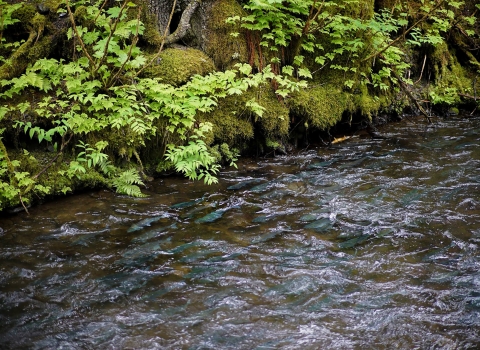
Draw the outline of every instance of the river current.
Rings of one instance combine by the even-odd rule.
[[[380,140],[356,137],[332,146],[278,158],[240,161],[238,169],[227,169],[220,174],[218,185],[208,186],[178,178],[163,178],[149,184],[146,198],[131,198],[104,191],[72,196],[29,209],[31,216],[22,213],[0,219],[0,349],[448,349],[480,349],[480,118],[441,119],[428,127],[421,121],[409,121],[388,125],[379,130],[388,138]]]

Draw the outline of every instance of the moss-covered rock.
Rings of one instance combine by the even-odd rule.
[[[325,84],[296,92],[292,96],[288,102],[292,115],[295,117],[304,119],[308,126],[317,128],[322,130],[331,127],[341,120],[343,112],[347,109],[349,99],[347,95],[340,87],[329,84]]]
[[[214,66],[212,60],[200,50],[184,47],[168,48],[162,52],[157,59],[157,63],[146,69],[143,75],[160,78],[165,83],[171,84],[177,86],[187,82],[193,75],[205,75],[214,71]]]
[[[277,139],[281,140],[287,138],[289,129],[289,110],[285,103],[278,100],[270,86],[262,86],[253,89],[239,96],[236,95],[227,97],[218,101],[218,106],[210,113],[206,114],[201,117],[202,121],[207,121],[213,124],[212,134],[207,141],[211,144],[224,144],[230,147],[235,147],[241,149],[249,149],[248,140],[253,139],[254,135],[260,139]],[[266,109],[261,117],[257,116],[246,107],[246,102],[253,100]]]

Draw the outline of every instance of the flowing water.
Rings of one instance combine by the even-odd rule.
[[[31,349],[480,349],[480,119],[446,119],[426,128],[422,122],[404,122],[384,127],[385,140],[371,140],[358,137],[334,146],[283,158],[242,161],[238,170],[227,169],[220,177],[220,183],[211,187],[177,178],[159,179],[147,188],[148,198],[134,199],[103,191],[74,196],[32,208],[30,217],[23,213],[0,219],[0,348]]]

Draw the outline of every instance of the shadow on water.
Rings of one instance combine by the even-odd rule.
[[[480,160],[478,119],[444,120],[427,130],[420,124],[392,125],[382,130],[388,138],[380,140],[352,139],[332,149],[322,149],[284,158],[240,161],[238,170],[225,170],[218,185],[208,186],[175,178],[158,179],[148,190],[149,198],[134,199],[102,191],[67,198],[31,209],[31,214],[0,219],[0,347],[16,349],[100,348],[151,349],[363,349],[367,348],[432,349],[480,349]]]

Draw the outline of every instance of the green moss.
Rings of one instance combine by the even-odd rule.
[[[28,19],[30,21],[22,24],[29,28],[29,37],[5,62],[0,68],[0,79],[10,79],[23,73],[28,64],[30,64],[41,58],[48,56],[51,51],[52,41],[51,36],[42,36],[44,32],[51,25],[47,17],[38,13],[32,15],[30,6],[25,6],[20,9],[25,8],[25,11],[17,14],[18,16]]]
[[[284,101],[279,101],[273,90],[268,86],[259,89],[256,94],[258,102],[265,110],[262,117],[258,119],[258,121],[265,136],[275,138],[285,138],[288,134],[290,121],[289,120],[289,109]]]
[[[135,0],[134,3],[141,7],[141,20],[145,27],[144,31],[141,37],[147,44],[151,46],[156,50],[161,46],[162,40],[162,34],[160,34],[157,27],[156,18],[151,11],[148,10],[148,2],[143,0]],[[128,12],[130,19],[136,18],[137,14],[137,9],[133,8]]]
[[[246,148],[245,143],[254,137],[254,130],[256,129],[262,134],[264,139],[268,137],[273,138],[284,139],[288,136],[289,122],[288,116],[289,112],[287,107],[283,102],[279,102],[270,86],[263,86],[251,90],[239,96],[229,96],[224,99],[219,100],[217,108],[210,113],[201,116],[202,121],[207,121],[213,124],[212,135],[208,141],[209,143],[224,144],[229,147],[235,147],[241,149]],[[255,115],[246,107],[246,103],[253,99],[265,109],[262,117]]]
[[[372,95],[368,90],[367,86],[358,84],[360,85],[355,89],[354,93],[350,96],[352,103],[351,108],[352,108],[351,112],[356,112],[363,116],[370,118],[379,111],[388,107],[393,101],[394,97],[394,93],[393,88],[379,95]]]
[[[57,16],[57,12],[60,7],[61,6],[65,3],[64,2],[63,0],[44,0],[37,2],[39,3],[50,10],[49,13],[55,16]]]
[[[356,1],[346,5],[345,14],[354,18],[369,19],[373,17],[374,13],[374,2],[376,1],[370,0],[359,0],[361,1]]]
[[[12,13],[12,18],[20,20],[19,21],[19,23],[24,24],[29,23],[33,17],[34,17],[37,12],[34,4],[25,4],[24,5]]]
[[[200,120],[210,122],[213,126],[211,135],[208,135],[206,141],[208,144],[217,143],[225,143],[229,145],[237,145],[246,140],[253,138],[254,133],[253,126],[253,120],[250,112],[246,110],[245,104],[248,100],[247,94],[252,98],[253,96],[248,93],[240,96],[229,96],[218,101],[218,106],[211,113],[200,115]]]
[[[450,52],[449,48],[445,42],[435,47],[431,57],[435,73],[435,80],[433,85],[430,89],[429,94],[433,104],[445,104],[450,105],[459,103],[461,101],[458,93],[463,94],[471,94],[473,78],[468,70],[459,63],[454,52]]]
[[[293,116],[303,118],[308,125],[322,130],[331,127],[341,120],[343,112],[348,108],[348,96],[337,86],[329,84],[324,85],[302,90],[293,94],[288,103]]]
[[[170,48],[163,51],[160,55],[157,61],[158,63],[146,69],[144,73],[145,76],[156,77],[162,79],[162,82],[178,86],[188,81],[192,76],[197,74],[201,75],[205,75],[214,71],[214,66],[210,58],[200,51],[192,48]]]
[[[208,20],[205,24],[206,40],[204,49],[205,53],[213,59],[215,65],[218,69],[223,70],[232,68],[234,64],[248,61],[248,51],[245,37],[242,30],[237,26],[226,23],[226,18],[245,15],[241,5],[234,0],[217,0],[212,5],[207,15]],[[240,32],[240,36],[235,37],[230,34]]]
[[[0,79],[10,79],[21,74],[26,67],[28,63],[28,58],[27,60],[28,53],[36,38],[36,32],[32,31],[29,37],[26,42],[21,45],[14,53],[11,57],[9,57],[6,61],[0,68]]]

